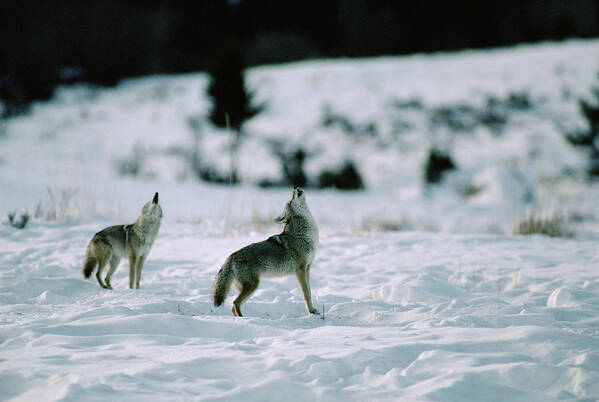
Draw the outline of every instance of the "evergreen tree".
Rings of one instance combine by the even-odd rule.
[[[579,104],[582,115],[587,121],[588,125],[588,129],[584,131],[573,133],[575,134],[567,134],[567,138],[573,145],[582,146],[590,148],[590,158],[588,170],[589,175],[593,178],[599,177],[599,87],[596,87],[591,90],[594,99],[588,101],[584,99],[579,99]]]
[[[231,162],[230,181],[234,183],[238,182],[238,175],[237,170],[239,149],[242,137],[244,136],[243,125],[245,121],[251,118],[261,111],[263,107],[252,105],[252,94],[246,89],[244,77],[245,68],[242,55],[239,50],[231,46],[226,46],[222,52],[209,69],[210,81],[207,92],[213,103],[209,118],[215,126],[232,130],[233,138],[231,148]]]

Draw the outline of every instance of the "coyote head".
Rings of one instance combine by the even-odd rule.
[[[276,218],[275,217],[275,222],[280,223],[286,223],[294,216],[309,213],[306,201],[305,193],[302,189],[298,187],[294,187],[292,193],[292,197],[287,203],[282,213]]]
[[[142,210],[142,214],[145,220],[152,221],[158,220],[163,217],[163,213],[161,207],[159,203],[159,196],[157,191],[152,200],[145,204]]]

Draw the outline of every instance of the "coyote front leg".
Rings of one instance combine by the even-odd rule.
[[[132,289],[134,288],[135,280],[136,268],[138,259],[134,252],[131,250],[129,254],[129,288]]]
[[[309,275],[311,263],[310,265],[306,265],[296,270],[296,275],[299,283],[302,290],[307,309],[309,313],[314,314],[320,314],[318,310],[313,307],[311,299],[311,290],[310,288]]]
[[[144,262],[145,262],[146,256],[140,256],[137,261],[136,270],[136,277],[135,281],[136,289],[139,289],[142,270]]]

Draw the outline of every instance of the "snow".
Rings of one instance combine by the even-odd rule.
[[[36,104],[30,114],[5,120],[0,128],[0,214],[29,212],[36,215],[23,231],[0,224],[0,399],[20,401],[141,400],[266,401],[270,400],[379,401],[504,401],[599,400],[599,277],[597,184],[583,179],[587,154],[565,142],[563,127],[584,127],[576,101],[597,84],[598,40],[576,40],[494,50],[360,60],[315,61],[251,69],[247,77],[258,99],[269,107],[248,124],[240,162],[244,185],[232,187],[198,183],[182,155],[195,141],[187,119],[200,116],[202,156],[226,170],[228,136],[209,126],[205,117],[209,102],[202,94],[207,81],[203,74],[146,77],[123,82],[115,88],[60,88],[50,102]],[[244,318],[231,316],[233,289],[223,307],[214,307],[209,297],[214,277],[229,253],[281,230],[273,221],[290,196],[290,189],[261,189],[253,185],[262,178],[280,179],[279,164],[268,148],[270,139],[281,139],[314,152],[305,166],[310,176],[349,157],[354,159],[368,186],[363,192],[306,189],[308,204],[319,225],[321,237],[311,276],[313,303],[324,314],[308,316],[296,278],[265,279],[243,307]],[[112,279],[114,290],[108,291],[80,274],[85,247],[95,232],[111,224],[132,222],[157,190],[165,215],[159,236],[144,267],[140,290],[128,290],[128,264],[124,260]],[[462,104],[478,109],[490,95],[502,99],[516,91],[527,91],[535,106],[529,111],[511,111],[501,134],[481,124],[459,134],[431,126],[427,116],[438,107]],[[556,211],[570,217],[574,238],[512,235],[517,219],[529,211],[541,216]],[[459,167],[434,189],[422,185],[422,164],[430,144],[447,145]],[[325,106],[357,125],[375,124],[377,135],[353,137],[339,128],[321,125]],[[144,163],[138,176],[121,176],[116,167],[120,160],[130,158],[137,146]],[[391,106],[412,99],[422,103],[422,109]]]
[[[247,135],[240,150],[240,175],[248,188],[229,192],[198,185],[188,157],[197,143],[200,159],[224,175],[228,174],[230,135],[209,125],[207,118],[210,102],[205,95],[207,77],[201,73],[172,76],[157,76],[126,80],[115,88],[103,89],[86,86],[59,88],[50,102],[36,104],[29,115],[6,120],[3,127],[0,179],[6,189],[0,200],[0,210],[34,210],[40,202],[48,204],[47,187],[55,192],[56,199],[63,190],[75,191],[72,201],[77,204],[77,219],[92,213],[118,220],[135,214],[142,198],[130,199],[130,187],[143,188],[150,182],[162,193],[185,192],[177,200],[195,206],[193,219],[214,220],[212,203],[206,203],[204,193],[220,199],[263,198],[253,185],[263,180],[278,181],[282,175],[279,161],[272,151],[272,141],[279,141],[289,151],[302,147],[307,153],[306,172],[313,183],[324,169],[337,168],[346,160],[354,161],[366,184],[369,195],[345,198],[342,203],[357,214],[348,221],[345,208],[319,208],[323,222],[352,231],[382,220],[378,213],[383,209],[386,214],[384,225],[457,233],[511,233],[516,222],[530,209],[546,215],[557,209],[567,215],[586,216],[591,222],[599,221],[592,199],[597,197],[597,186],[589,186],[584,177],[588,162],[587,151],[569,145],[564,135],[587,128],[579,110],[578,99],[590,97],[590,88],[597,85],[596,61],[599,55],[598,40],[574,41],[523,46],[506,49],[356,60],[315,61],[250,69],[246,77],[258,103],[266,106],[264,111],[246,124]],[[509,109],[499,133],[486,124],[476,124],[465,131],[455,132],[429,119],[440,108],[462,106],[483,112],[492,98],[500,102],[515,94],[524,94],[532,104],[528,110]],[[423,187],[422,168],[431,145],[450,152],[459,168],[434,192]],[[356,132],[347,133],[338,125],[322,125],[327,110],[348,120]],[[139,161],[137,177],[119,175],[119,163]],[[189,208],[177,206],[170,217],[180,221],[190,219]],[[580,234],[593,235],[594,231],[581,224]],[[195,129],[189,124],[191,118],[199,123]],[[256,212],[270,217],[272,210]]]
[[[214,308],[209,298],[213,277],[228,253],[263,236],[206,239],[186,224],[165,225],[145,267],[140,291],[128,290],[127,268],[118,269],[113,280],[115,291],[105,291],[93,280],[85,281],[79,273],[82,251],[96,228],[94,224],[68,225],[34,223],[28,230],[2,229],[0,297],[2,309],[0,377],[4,396],[24,400],[169,399],[234,400],[304,400],[513,400],[596,399],[599,394],[599,311],[596,242],[541,237],[465,236],[409,232],[360,237],[331,236],[322,240],[312,275],[314,304],[325,311],[320,317],[307,315],[296,279],[265,280],[244,308],[245,318],[234,318],[230,312],[230,298],[225,307]]]

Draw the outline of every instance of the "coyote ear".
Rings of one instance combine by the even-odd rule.
[[[152,202],[155,204],[157,204],[159,200],[159,196],[158,192],[156,192],[153,198]]]

